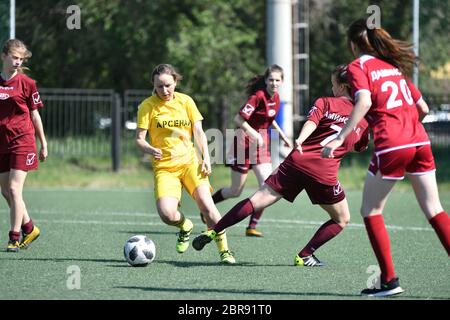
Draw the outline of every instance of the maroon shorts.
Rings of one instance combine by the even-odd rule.
[[[337,203],[345,199],[345,193],[338,180],[336,185],[332,186],[323,184],[285,162],[283,162],[273,174],[266,179],[265,183],[282,196],[288,201],[293,202],[299,193],[306,189],[308,196],[313,204],[324,204],[329,205]]]
[[[227,156],[226,166],[230,166],[232,170],[245,174],[251,169],[253,165],[265,163],[271,163],[270,140],[265,139],[265,143],[263,147],[257,147],[255,142],[246,141],[246,143],[240,143],[235,140],[233,145],[230,149],[230,151]]]
[[[400,180],[404,178],[405,172],[414,175],[421,175],[435,170],[435,164],[430,144],[404,148],[394,150],[387,152],[376,152],[373,156],[368,169],[369,173],[373,175],[380,171],[383,179],[387,179]]]
[[[38,168],[38,163],[37,154],[31,152],[29,153],[18,153],[0,154],[0,173],[7,172],[11,170],[11,169],[15,169],[25,171],[34,170]]]

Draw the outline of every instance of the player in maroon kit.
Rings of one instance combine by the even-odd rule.
[[[193,244],[194,249],[200,250],[208,243],[215,238],[216,234],[228,227],[237,223],[246,217],[273,204],[282,198],[292,202],[301,191],[305,190],[313,204],[319,204],[332,218],[323,224],[308,243],[295,257],[295,265],[302,266],[322,266],[323,264],[313,253],[317,249],[340,233],[350,220],[350,214],[344,191],[337,178],[338,171],[341,160],[346,153],[354,150],[359,152],[366,149],[369,142],[368,125],[365,120],[354,126],[350,137],[335,153],[336,157],[331,159],[321,158],[321,150],[326,143],[336,137],[348,118],[353,108],[353,103],[349,96],[350,92],[346,79],[346,66],[340,65],[333,71],[331,79],[334,97],[325,97],[317,99],[309,113],[308,118],[295,142],[296,147],[279,166],[277,169],[253,195],[237,204],[215,225],[214,229],[203,233],[194,239]]]
[[[11,227],[7,248],[7,252],[16,252],[21,248],[27,248],[40,234],[38,227],[34,226],[25,206],[22,194],[24,184],[28,171],[38,168],[38,156],[41,162],[45,160],[48,154],[46,140],[41,119],[37,109],[44,106],[43,105],[36,87],[35,81],[24,74],[22,64],[24,60],[31,57],[31,53],[21,41],[16,39],[10,39],[5,44],[2,50],[1,57],[3,64],[0,80],[0,180],[1,192],[10,207]],[[35,134],[39,137],[41,148],[37,156]],[[22,231],[22,239],[20,239],[20,231]]]
[[[325,158],[332,158],[340,146],[345,143],[354,126],[365,117],[373,131],[375,148],[374,153],[365,182],[361,211],[369,238],[381,270],[381,288],[365,289],[360,293],[372,296],[388,296],[403,292],[395,272],[390,250],[390,241],[383,219],[382,212],[389,194],[397,180],[403,179],[406,171],[412,184],[417,199],[422,210],[439,237],[448,254],[450,254],[450,219],[440,203],[435,173],[435,165],[428,136],[419,119],[419,113],[424,113],[427,109],[426,103],[421,99],[420,94],[409,82],[416,57],[411,46],[404,42],[394,39],[382,28],[371,29],[367,27],[365,19],[360,19],[351,24],[347,34],[350,47],[356,59],[348,67],[349,80],[356,103],[348,121],[337,137],[325,146],[322,153]],[[416,104],[421,112],[417,112]]]
[[[219,189],[213,196],[214,203],[218,203],[224,200],[231,198],[239,197],[245,184],[250,169],[253,170],[260,186],[264,181],[273,171],[271,160],[269,130],[271,125],[278,131],[286,146],[291,147],[289,140],[277,124],[275,119],[280,107],[280,98],[278,92],[279,87],[282,83],[283,79],[283,69],[277,65],[271,65],[266,70],[264,74],[256,76],[249,81],[246,87],[249,98],[236,115],[234,121],[239,128],[236,132],[233,145],[227,158],[227,163],[231,168],[232,172],[231,177],[232,183],[230,187]],[[246,236],[261,237],[263,233],[255,229],[263,211],[259,210],[254,212],[251,217],[246,232]]]

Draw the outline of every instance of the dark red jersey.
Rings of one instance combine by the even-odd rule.
[[[275,93],[271,98],[265,90],[259,90],[252,94],[242,108],[240,109],[239,113],[249,124],[252,128],[256,130],[269,128],[276,116],[279,110],[280,106],[280,99],[278,93]]]
[[[353,107],[352,101],[345,97],[324,97],[316,100],[313,107],[309,110],[308,120],[312,121],[318,125],[315,131],[303,142],[302,147],[303,155],[295,148],[284,161],[289,161],[294,167],[313,178],[319,182],[326,185],[336,185],[339,166],[342,159],[346,153],[353,150],[358,151],[365,150],[368,144],[368,125],[367,121],[363,119],[345,140],[343,144],[334,151],[334,158],[321,158],[321,151],[326,144],[336,138],[348,119]]]
[[[360,92],[365,91],[371,94],[372,105],[366,116],[366,118],[372,128],[374,136],[375,152],[388,152],[392,150],[409,147],[430,144],[428,136],[423,126],[419,121],[416,103],[421,95],[419,91],[411,84],[407,80],[398,68],[378,58],[368,55],[364,55],[353,61],[348,67],[348,76],[352,91],[355,97]]]
[[[253,95],[251,95],[239,111],[239,115],[241,115],[253,129],[260,133],[264,141],[264,146],[258,148],[255,146],[252,152],[250,146],[252,144],[256,145],[256,141],[251,138],[242,130],[238,130],[236,134],[234,156],[236,156],[236,150],[240,150],[246,154],[247,163],[251,158],[250,163],[263,163],[270,162],[270,139],[268,127],[270,127],[278,112],[280,107],[280,99],[277,92],[273,96],[269,96],[265,89],[261,89],[256,91]]]
[[[21,73],[17,73],[13,78],[6,80],[0,77],[0,154],[14,152],[19,153],[34,152],[36,148],[35,137],[35,130],[31,118],[31,111],[43,106],[41,99],[34,80]]]

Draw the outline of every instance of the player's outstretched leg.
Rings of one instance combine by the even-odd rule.
[[[200,236],[195,237],[192,243],[194,249],[199,251],[203,249],[205,245],[209,243],[216,238],[217,234],[214,230],[208,230],[203,232],[199,235]]]

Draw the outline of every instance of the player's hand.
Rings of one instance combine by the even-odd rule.
[[[290,148],[292,148],[292,144],[289,140],[285,140],[287,141],[284,141],[284,146]]]
[[[161,149],[155,148],[153,148],[151,154],[156,160],[161,160],[162,158],[162,153]]]
[[[39,158],[41,162],[44,162],[48,156],[48,151],[47,146],[42,146],[39,153]]]
[[[302,147],[302,143],[298,140],[300,139],[296,139],[295,142],[295,148],[301,153],[299,154],[303,154]]]
[[[334,152],[337,148],[341,146],[343,142],[343,140],[334,139],[326,145],[324,147],[322,150],[321,154],[322,158],[334,158]]]
[[[201,173],[206,176],[208,176],[210,175],[212,170],[211,171],[211,167],[210,160],[208,159],[204,159],[202,163],[201,169]]]

